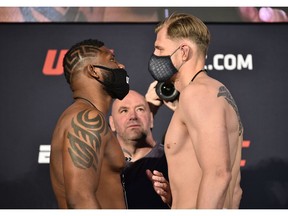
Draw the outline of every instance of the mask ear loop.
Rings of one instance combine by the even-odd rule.
[[[100,76],[94,71],[94,68],[98,68],[106,70],[106,67],[102,66],[91,65],[88,67],[92,68],[93,73],[98,76],[93,77],[95,76],[92,76],[92,77],[104,86],[107,87],[107,86],[104,82],[100,80]]]
[[[183,48],[181,47],[187,46],[184,44],[182,45],[181,45],[172,53],[170,57],[178,50]],[[182,61],[182,63],[177,70],[178,72],[182,66],[183,66],[186,61]]]
[[[99,79],[100,76],[99,76],[98,72],[93,69],[95,68],[94,65],[89,65],[88,68],[88,72],[92,78],[93,77],[95,79]]]
[[[182,45],[180,45],[170,56],[171,57],[174,53],[175,55],[176,51],[180,49]]]

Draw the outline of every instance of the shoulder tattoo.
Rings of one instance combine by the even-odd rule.
[[[239,137],[243,132],[243,128],[239,113],[238,108],[233,98],[228,89],[224,86],[220,86],[219,89],[219,93],[218,91],[217,97],[219,97],[223,96],[230,105],[232,106],[235,111],[236,112],[239,124]]]
[[[102,142],[101,136],[108,133],[108,126],[103,116],[100,114],[93,118],[89,118],[89,114],[91,110],[85,110],[78,113],[76,118],[72,118],[71,125],[73,130],[68,133],[67,137],[69,140],[70,146],[68,149],[71,158],[75,166],[82,169],[86,169],[92,166],[95,171],[97,170],[98,158],[99,153]]]

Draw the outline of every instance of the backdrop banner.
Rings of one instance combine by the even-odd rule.
[[[130,87],[144,94],[153,80],[148,71],[148,61],[154,49],[154,41],[156,36],[154,32],[155,23],[0,23],[0,63],[0,94],[1,98],[0,113],[0,209],[52,209],[57,208],[50,181],[49,166],[50,144],[52,133],[57,120],[66,107],[73,101],[70,89],[63,75],[62,60],[65,53],[73,44],[85,39],[94,38],[103,41],[107,47],[114,49],[118,60],[125,65],[130,77]],[[287,65],[288,49],[288,24],[248,23],[207,23],[212,35],[211,45],[208,52],[206,68],[209,74],[224,83],[231,92],[238,106],[244,127],[244,134],[243,151],[241,164],[243,196],[240,208],[245,209],[288,209],[288,162],[287,127],[288,93],[287,89],[288,75]],[[157,141],[160,143],[169,123],[172,113],[167,107],[162,106],[155,117],[153,133]]]

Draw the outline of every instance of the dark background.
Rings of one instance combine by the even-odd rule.
[[[153,51],[153,45],[155,37],[154,30],[156,23],[26,23],[0,23],[0,76],[0,96],[1,100],[0,113],[0,208],[17,209],[44,209],[57,208],[50,183],[49,164],[38,163],[39,149],[40,145],[50,145],[51,135],[57,120],[59,116],[72,101],[70,89],[63,76],[48,76],[43,73],[43,67],[48,50],[54,49],[58,51],[68,49],[75,43],[88,38],[96,38],[105,42],[106,47],[115,49],[117,59],[125,65],[130,77],[130,87],[144,94],[153,80],[147,69],[147,63]],[[242,178],[243,198],[240,207],[244,209],[264,209],[268,208],[277,209],[288,207],[288,164],[287,127],[288,93],[286,89],[288,78],[287,62],[288,52],[288,24],[216,23],[207,23],[212,35],[212,39],[207,58],[207,65],[225,65],[224,70],[210,70],[209,74],[223,82],[227,86],[237,103],[244,127],[244,140],[250,141],[250,148],[243,148],[243,160],[246,160],[246,165],[242,167]],[[159,143],[167,127],[172,113],[165,107],[161,107],[155,118],[154,136]],[[226,56],[236,56],[240,54],[245,57],[251,55],[254,68],[230,69],[233,61]],[[221,60],[216,62],[214,57],[218,54],[223,54],[227,60],[226,64]]]

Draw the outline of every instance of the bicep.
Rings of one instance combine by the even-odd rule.
[[[90,194],[92,197],[96,193],[99,182],[99,178],[103,156],[99,152],[103,152],[96,148],[96,142],[98,146],[101,145],[101,134],[91,133],[90,129],[79,122],[72,120],[71,125],[68,129],[65,135],[65,141],[62,152],[63,156],[63,170],[65,186],[66,192],[68,197],[73,197],[78,196],[81,194]]]
[[[185,118],[183,118],[187,127],[190,138],[196,154],[197,159],[202,170],[215,170],[215,167],[227,167],[229,164],[229,149],[227,129],[225,121],[225,112],[221,103],[215,99],[208,96],[203,99],[193,101],[193,104],[188,105],[189,103],[187,100],[183,103],[188,103],[181,106],[185,108],[182,113],[185,114]]]
[[[71,195],[71,196],[86,192],[91,194],[91,192],[95,193],[97,189],[99,179],[99,175],[101,158],[98,158],[98,164],[96,164],[95,157],[96,152],[88,143],[82,140],[78,137],[74,137],[71,133],[67,133],[67,137],[62,151],[63,157],[63,170],[65,186],[67,196]]]

